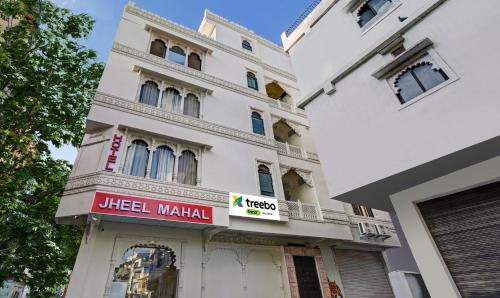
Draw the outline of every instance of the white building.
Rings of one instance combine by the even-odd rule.
[[[498,234],[500,203],[500,105],[497,73],[500,65],[499,54],[500,2],[492,0],[479,1],[472,6],[470,1],[423,0],[326,0],[315,1],[307,11],[282,37],[284,48],[290,55],[301,93],[299,107],[305,108],[311,127],[311,131],[321,162],[330,198],[396,212],[431,297],[500,297],[500,255]]]
[[[66,297],[310,297],[332,297],[339,287],[347,297],[359,297],[359,293],[370,293],[375,297],[392,297],[393,293],[387,277],[385,250],[400,244],[388,213],[330,199],[304,111],[295,107],[300,95],[288,54],[281,48],[245,28],[207,11],[197,32],[128,4],[121,20],[113,47],[88,118],[87,131],[56,216],[60,224],[85,224],[86,228]],[[357,223],[363,223],[365,236],[360,234]]]

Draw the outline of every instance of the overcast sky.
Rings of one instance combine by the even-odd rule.
[[[204,10],[208,9],[213,12],[250,29],[281,46],[280,34],[288,28],[312,0],[255,0],[249,1],[231,0],[139,0],[134,2],[140,7],[185,26],[197,30],[202,19]],[[77,13],[85,13],[91,15],[96,22],[93,34],[85,43],[89,48],[96,50],[100,61],[106,62],[123,9],[128,1],[124,0],[52,0],[59,5],[70,9]],[[51,147],[52,155],[56,158],[64,159],[73,163],[77,153],[76,148],[65,146],[60,149]]]

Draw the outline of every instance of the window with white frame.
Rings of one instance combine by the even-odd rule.
[[[251,72],[247,72],[247,84],[249,88],[253,89],[258,91],[259,90],[257,78],[255,74],[256,73]]]
[[[406,69],[398,75],[394,82],[394,86],[397,90],[397,94],[398,98],[402,104],[406,103],[420,95],[448,80],[449,78],[447,74],[440,68],[434,66],[431,62],[425,61],[414,64]]]
[[[187,62],[187,67],[202,71],[202,60],[203,54],[197,49],[191,49],[190,47],[169,39],[166,39],[155,34],[153,34],[149,49],[149,53],[156,56],[167,59],[173,62],[182,65],[186,65]]]
[[[253,50],[252,47],[251,43],[247,40],[243,40],[242,43],[242,48],[251,52]]]
[[[142,76],[138,102],[157,107],[172,113],[183,114],[191,117],[200,118],[201,112],[201,99],[203,94],[194,90],[190,90],[190,88],[181,86],[177,84],[173,84],[167,81],[163,81],[147,76]]]
[[[251,112],[252,128],[253,133],[259,134],[261,135],[265,135],[264,121],[262,116],[259,112],[255,111]]]
[[[456,75],[446,64],[433,49],[429,49],[417,60],[413,59],[405,63],[398,72],[388,79],[389,84],[401,104],[406,104],[417,100],[437,90],[454,81],[458,78]]]
[[[366,0],[361,2],[353,12],[352,12],[360,28],[366,28],[373,24],[382,17],[387,14],[390,10],[396,6],[396,4],[400,4],[399,0]]]
[[[198,185],[201,179],[199,175],[199,155],[202,149],[157,138],[145,138],[131,134],[129,143],[125,157],[122,174],[153,179],[167,182],[171,182],[192,185]]]
[[[272,174],[268,166],[264,164],[259,164],[258,167],[258,174],[260,191],[261,195],[266,196],[274,197],[274,191]]]

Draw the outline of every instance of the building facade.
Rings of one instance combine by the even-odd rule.
[[[390,297],[394,295],[389,281],[385,250],[400,245],[388,213],[330,199],[316,150],[310,134],[308,120],[303,110],[295,107],[300,95],[288,54],[281,48],[239,25],[207,11],[197,32],[146,11],[130,3],[125,8],[111,53],[88,117],[86,133],[56,216],[60,224],[85,224],[86,229],[67,291],[67,297],[309,297],[359,297],[359,293],[372,293],[373,297]]]
[[[311,131],[321,162],[330,198],[395,212],[398,218],[426,285],[432,297],[500,297],[498,236],[500,201],[500,125],[497,80],[495,75],[499,64],[495,54],[500,50],[500,41],[489,37],[498,35],[500,4],[492,0],[473,6],[464,1],[420,0],[327,0],[313,2],[306,12],[282,37],[284,48],[290,55],[301,93],[299,107],[305,108],[311,127]]]

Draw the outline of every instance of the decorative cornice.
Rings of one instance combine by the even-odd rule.
[[[202,42],[208,45],[218,48],[231,54],[247,60],[256,64],[261,65],[269,70],[295,81],[297,80],[294,75],[278,68],[265,64],[258,58],[252,55],[226,45],[191,29],[179,24],[175,23],[160,16],[147,11],[133,5],[127,5],[126,10],[127,12],[152,22],[170,30],[192,38],[199,42]]]
[[[257,40],[263,44],[269,47],[282,53],[285,53],[282,47],[281,47],[275,43],[260,36],[251,30],[241,25],[231,21],[227,19],[208,10],[205,10],[205,17],[210,20],[218,22],[234,30],[253,38]]]
[[[262,136],[246,132],[214,123],[199,119],[169,112],[156,107],[140,103],[99,92],[97,92],[94,100],[94,104],[114,109],[136,114],[153,119],[185,127],[220,136],[271,149],[277,150],[275,144],[274,140],[266,138]]]
[[[348,224],[350,223],[348,215],[344,212],[331,209],[321,208],[322,215],[325,222],[331,222],[343,224]]]
[[[160,67],[194,78],[225,89],[258,99],[268,104],[271,108],[275,108],[299,116],[306,118],[306,115],[298,113],[293,113],[292,111],[276,106],[273,99],[271,99],[264,94],[254,90],[219,78],[184,66],[170,61],[166,59],[135,49],[119,43],[114,43],[112,49],[113,52],[125,55],[129,57],[153,64]]]
[[[65,187],[64,195],[78,193],[93,190],[97,190],[103,187],[109,187],[114,192],[125,194],[137,195],[141,195],[154,198],[165,199],[165,195],[169,195],[168,199],[174,201],[209,204],[213,206],[228,208],[227,202],[229,193],[223,191],[193,186],[163,182],[151,179],[142,178],[106,172],[103,171],[90,174],[73,177],[69,179]]]

